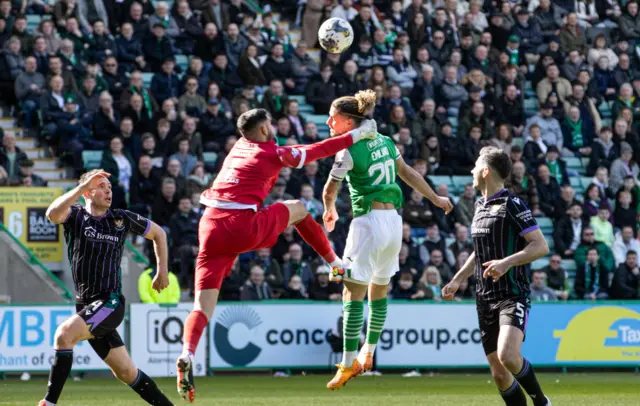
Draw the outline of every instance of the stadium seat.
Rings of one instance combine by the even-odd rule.
[[[543,234],[551,234],[553,230],[553,222],[550,218],[546,217],[537,217],[536,220]]]
[[[205,164],[213,166],[216,164],[218,155],[216,152],[204,152],[203,155],[204,160]]]
[[[145,87],[149,87],[151,83],[153,75],[153,73],[145,72],[142,73],[143,82],[143,86]]]
[[[531,263],[531,269],[534,270],[538,270],[546,267],[549,263],[549,259],[547,258],[541,258]]]
[[[454,187],[451,177],[448,176],[430,175],[429,176],[430,179],[436,187],[440,184],[446,184],[450,190]]]
[[[459,123],[458,124],[458,119],[455,117],[449,117],[448,120],[451,124],[454,130],[457,130]]]
[[[42,20],[42,16],[39,15],[29,14],[27,16],[26,14],[27,24],[27,31],[37,31],[38,27]]]
[[[473,182],[473,177],[471,176],[452,176],[451,178],[453,186],[453,190],[449,191],[457,194],[461,194],[464,191],[465,185],[474,183]]]
[[[584,187],[582,185],[581,179],[578,177],[571,177],[569,178],[570,184],[574,189],[576,192],[576,194],[580,194],[584,191]]]
[[[304,118],[309,122],[313,122],[317,125],[322,124],[326,124],[328,117],[327,115],[306,114],[303,114]]]
[[[83,150],[82,153],[83,165],[86,170],[90,170],[99,168],[103,153],[103,150]]]
[[[563,260],[562,261],[562,267],[568,272],[575,273],[576,269],[577,269],[575,261],[572,259],[565,259]]]
[[[582,178],[581,176],[581,181],[583,190],[586,190],[588,186],[592,183],[593,177],[583,176]]]
[[[523,149],[525,143],[524,138],[520,137],[518,137],[512,139],[512,146],[518,145],[519,147]]]
[[[306,102],[305,96],[303,95],[290,95],[288,96],[289,100],[294,100],[298,102],[300,104],[305,104]]]
[[[563,158],[567,164],[567,168],[570,169],[575,169],[582,168],[582,163],[580,158],[576,157],[566,157],[568,158]]]
[[[181,54],[177,54],[175,55],[176,65],[183,71],[181,72],[185,72],[188,70],[189,62],[189,58],[185,55]]]

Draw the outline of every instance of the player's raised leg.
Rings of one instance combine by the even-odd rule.
[[[161,391],[153,380],[142,371],[137,368],[131,359],[125,347],[112,348],[104,359],[105,363],[109,366],[112,372],[117,379],[126,384],[132,389],[145,401],[150,405],[159,406],[173,406],[173,404]]]
[[[296,229],[305,242],[311,246],[331,267],[341,267],[342,263],[333,250],[328,239],[321,226],[316,222],[312,216],[306,209],[303,203],[299,200],[284,201],[283,203],[289,210],[289,225],[295,225]]]
[[[56,405],[72,367],[73,357],[73,349],[78,342],[91,338],[92,336],[88,326],[80,316],[74,315],[59,326],[56,331],[54,339],[54,343],[55,357],[50,372],[47,393],[44,399],[40,402],[40,406],[51,406]]]
[[[500,362],[515,378],[520,385],[530,396],[535,406],[550,406],[551,402],[544,394],[534,372],[533,368],[529,362],[521,354],[521,347],[524,337],[523,331],[516,327],[509,325],[501,325],[498,343],[497,357]]]

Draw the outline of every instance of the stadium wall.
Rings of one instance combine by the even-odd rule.
[[[208,339],[201,342],[196,355],[195,374],[204,375],[209,370],[294,369],[328,369],[336,361],[327,337],[336,329],[341,310],[340,303],[322,303],[273,301],[221,303],[207,332]],[[534,365],[546,367],[637,367],[640,362],[640,302],[577,302],[573,303],[535,303],[527,322],[527,337],[522,352]],[[388,321],[377,349],[378,368],[486,368],[474,303],[432,304],[409,302],[393,302],[389,308]],[[56,326],[73,312],[70,306],[43,305],[39,306],[0,306],[0,371],[49,371],[48,358],[52,353],[51,344]],[[138,366],[154,376],[171,376],[174,372],[174,363],[181,350],[181,339],[184,320],[192,305],[184,303],[177,306],[130,304],[126,327],[132,357]],[[74,361],[76,370],[99,370],[105,367],[86,344],[76,352],[81,358]]]

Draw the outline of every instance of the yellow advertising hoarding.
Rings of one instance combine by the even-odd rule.
[[[61,188],[31,187],[1,187],[0,192],[0,220],[13,235],[35,254],[42,263],[54,263],[63,261],[63,238],[61,234],[61,227],[50,222],[46,218],[45,214],[48,207],[54,199],[62,195],[63,191]]]

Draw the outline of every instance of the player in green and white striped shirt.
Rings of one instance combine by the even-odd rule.
[[[402,220],[397,211],[403,204],[402,192],[396,181],[397,176],[448,213],[454,207],[448,198],[437,196],[422,177],[406,164],[391,138],[378,134],[375,139],[361,141],[338,153],[323,195],[325,207],[324,222],[328,231],[332,231],[338,218],[335,203],[342,179],[347,179],[350,193],[354,218],[350,227],[341,269],[333,268],[332,280],[344,280],[343,304],[344,314],[344,354],[336,376],[326,385],[330,389],[339,389],[350,379],[371,368],[376,344],[381,334],[386,317],[388,284],[399,268],[398,258],[402,242]],[[333,135],[346,133],[354,128],[375,126],[375,121],[366,119],[366,114],[375,107],[376,97],[372,90],[357,92],[356,97],[348,96],[337,99],[332,103],[328,124]],[[369,314],[366,342],[359,355],[357,351],[364,318],[364,299],[368,290]]]

